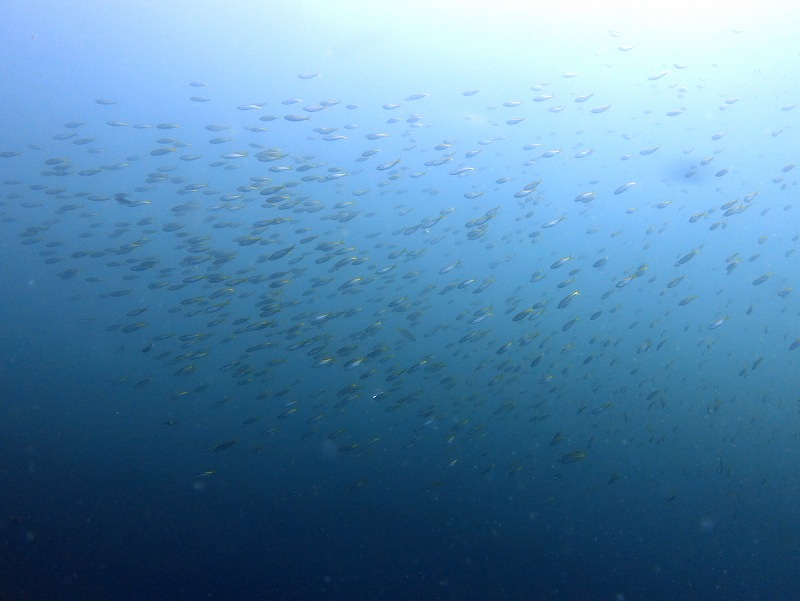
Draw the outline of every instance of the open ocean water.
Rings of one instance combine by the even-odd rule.
[[[770,601],[800,599],[800,289],[800,220],[797,183],[800,86],[800,10],[787,2],[707,2],[197,1],[33,1],[6,5],[0,24],[0,275],[0,597],[1,601],[282,600]]]

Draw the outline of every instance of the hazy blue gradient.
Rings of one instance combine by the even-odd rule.
[[[777,1],[744,6],[719,2],[329,2],[32,2],[6,8],[0,23],[0,245],[3,317],[0,327],[0,601],[263,599],[710,601],[795,599],[800,595],[798,316],[797,136],[800,95],[799,10]],[[266,149],[281,149],[278,161],[257,160]]]

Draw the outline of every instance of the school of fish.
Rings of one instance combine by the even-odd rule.
[[[261,98],[227,107],[228,120],[196,126],[202,109],[216,102],[213,83],[189,82],[184,107],[170,108],[162,121],[144,123],[128,119],[137,98],[96,99],[88,117],[54,126],[51,139],[2,150],[2,234],[47,267],[69,301],[85,308],[87,330],[125,346],[112,385],[136,390],[163,407],[163,424],[178,436],[192,414],[209,425],[206,445],[198,449],[198,474],[212,476],[219,453],[270,452],[271,444],[321,448],[343,460],[365,462],[350,489],[363,489],[404,454],[428,463],[418,487],[435,492],[457,471],[520,477],[593,466],[610,484],[639,467],[629,454],[609,449],[609,440],[627,439],[635,449],[675,441],[704,419],[706,428],[733,403],[761,394],[748,384],[758,370],[787,368],[800,341],[793,285],[798,237],[792,202],[794,164],[776,160],[772,173],[749,173],[748,162],[724,146],[736,134],[719,126],[755,108],[722,91],[716,104],[693,98],[691,67],[677,65],[640,74],[639,84],[658,93],[651,102],[585,88],[581,73],[548,74],[550,81],[519,86],[513,99],[466,86],[445,97],[415,89],[373,107],[356,98],[315,97],[320,72],[299,73],[296,98]],[[795,118],[794,105],[758,106],[774,118],[764,143],[785,144]],[[681,120],[701,111],[717,115],[707,126],[682,129]],[[630,131],[620,131],[618,110],[630,115]],[[610,180],[622,161],[629,176]]]

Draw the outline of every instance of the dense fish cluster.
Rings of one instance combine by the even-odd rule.
[[[450,474],[533,478],[586,468],[609,484],[640,469],[636,448],[670,444],[696,429],[724,428],[727,438],[739,434],[743,424],[714,421],[732,404],[760,399],[760,388],[747,383],[765,370],[774,375],[796,366],[793,352],[800,344],[793,281],[798,268],[792,198],[794,163],[777,159],[771,173],[750,172],[747,153],[726,143],[748,144],[727,128],[752,110],[772,121],[759,143],[784,149],[784,133],[795,123],[792,103],[756,106],[723,90],[705,91],[685,64],[634,76],[637,94],[593,88],[580,73],[549,74],[550,82],[519,84],[512,98],[479,88],[459,89],[446,96],[415,90],[377,104],[319,96],[320,73],[300,73],[295,98],[262,97],[224,108],[228,120],[201,124],[205,108],[217,103],[213,84],[189,82],[184,106],[166,108],[162,121],[134,121],[136,98],[97,99],[85,117],[54,128],[50,139],[2,150],[4,236],[17,239],[27,255],[38,255],[75,306],[85,306],[84,329],[122,345],[113,386],[132,388],[163,407],[163,424],[176,433],[201,423],[206,441],[196,449],[199,478],[220,470],[216,453],[268,452],[280,442],[357,464],[362,476],[344,484],[353,490],[368,486],[396,462],[420,462],[418,487],[430,491],[446,484]],[[727,469],[719,448],[698,443],[694,451],[712,465]]]

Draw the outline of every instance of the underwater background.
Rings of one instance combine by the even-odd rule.
[[[800,575],[800,430],[797,178],[800,78],[799,10],[788,3],[656,2],[244,1],[33,2],[6,7],[1,24],[0,295],[0,597],[3,601],[259,599],[768,600],[798,598]]]

